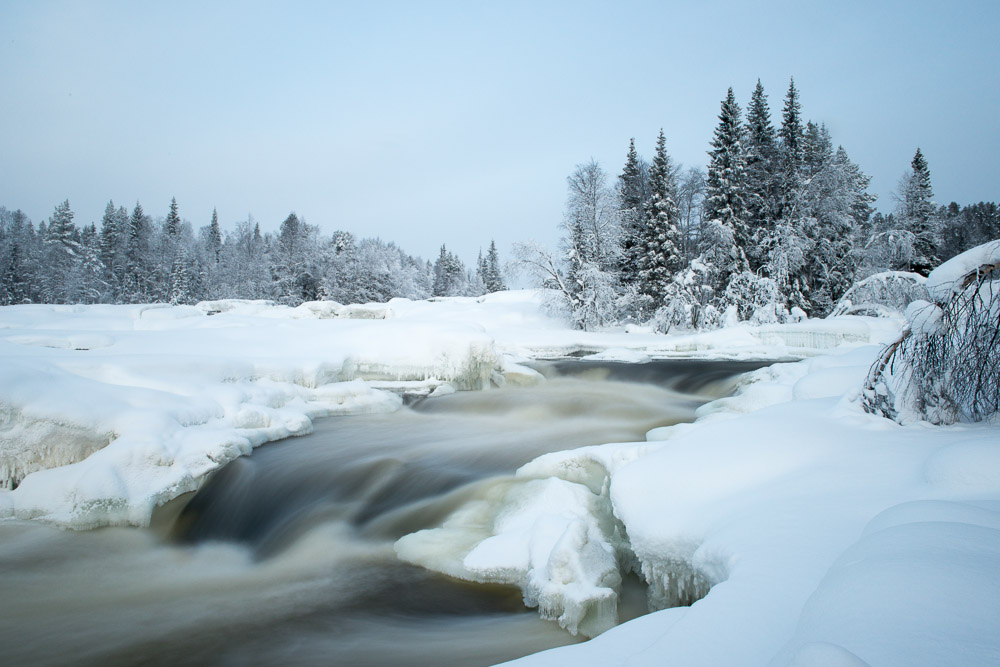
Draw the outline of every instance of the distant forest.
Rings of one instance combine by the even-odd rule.
[[[662,129],[651,162],[639,156],[632,139],[621,172],[613,179],[594,161],[579,165],[569,177],[561,247],[555,250],[519,243],[511,266],[531,272],[539,285],[554,289],[558,306],[581,329],[632,321],[654,324],[659,330],[713,328],[733,320],[779,321],[804,316],[825,316],[854,282],[883,271],[910,271],[921,275],[958,252],[1000,236],[1000,213],[995,203],[935,205],[928,162],[918,148],[898,187],[896,211],[885,215],[873,210],[868,178],[822,124],[803,120],[798,92],[792,80],[785,96],[779,126],[775,128],[763,88],[758,81],[744,115],[730,88],[722,103],[705,170],[674,165]],[[187,303],[220,298],[267,299],[290,305],[321,298],[350,303],[437,296],[476,295],[506,289],[498,251],[492,241],[471,270],[443,245],[434,263],[410,255],[391,243],[338,231],[326,236],[291,212],[276,233],[263,234],[252,216],[223,231],[215,211],[200,229],[181,218],[175,199],[164,217],[151,218],[138,201],[131,210],[109,201],[100,223],[77,226],[68,200],[56,205],[50,218],[35,225],[22,211],[0,207],[0,305],[28,303]]]
[[[474,295],[505,289],[497,249],[493,241],[472,272],[444,246],[434,264],[409,255],[393,244],[376,239],[356,240],[350,232],[338,231],[328,237],[291,212],[275,234],[263,234],[252,216],[224,233],[213,210],[210,222],[196,231],[179,216],[177,201],[172,199],[166,218],[152,219],[138,202],[131,211],[109,201],[100,225],[77,226],[68,200],[56,206],[51,218],[36,227],[20,210],[0,209],[0,305],[27,303],[134,303],[165,302],[179,305],[224,298],[266,299],[293,306],[310,300],[334,300],[346,303],[384,302],[394,297],[421,299],[433,296]]]

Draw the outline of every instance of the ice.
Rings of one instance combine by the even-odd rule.
[[[617,624],[617,604],[621,581],[620,553],[622,541],[612,517],[607,495],[597,495],[584,485],[553,477],[534,479],[521,475],[515,480],[501,480],[489,487],[480,499],[460,508],[439,527],[404,536],[395,545],[401,559],[472,582],[512,584],[521,588],[526,605],[537,608],[543,618],[552,619],[572,633],[592,637]]]

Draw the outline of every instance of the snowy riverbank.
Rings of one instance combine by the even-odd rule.
[[[254,303],[222,302],[195,307],[29,306],[0,308],[0,478],[17,489],[0,491],[0,517],[38,519],[72,527],[146,523],[154,506],[199,486],[207,474],[264,442],[308,431],[315,416],[398,409],[402,393],[477,389],[500,383],[539,381],[519,360],[570,355],[639,361],[656,357],[808,358],[754,372],[738,395],[704,406],[696,423],[655,430],[644,443],[612,444],[544,456],[521,469],[517,488],[482,517],[462,552],[444,544],[444,555],[400,546],[406,557],[466,578],[519,583],[528,599],[565,625],[594,635],[612,625],[616,571],[631,564],[649,581],[658,606],[709,592],[693,606],[667,609],[609,630],[590,642],[525,658],[524,664],[621,664],[834,665],[991,664],[1000,660],[1000,609],[1000,460],[996,425],[933,427],[919,422],[902,426],[862,412],[855,398],[878,346],[898,333],[900,322],[852,317],[670,337],[640,331],[592,333],[573,331],[542,313],[535,292],[508,292],[487,297],[355,307],[311,303],[295,309]]]

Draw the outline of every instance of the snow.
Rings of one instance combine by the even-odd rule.
[[[704,406],[696,423],[660,429],[663,444],[644,443],[632,462],[610,471],[610,499],[657,605],[709,586],[706,596],[691,605],[654,613],[641,624],[624,623],[580,647],[562,648],[522,659],[517,665],[556,665],[600,655],[602,665],[833,665],[996,664],[1000,656],[1000,606],[1000,468],[996,424],[933,427],[923,422],[904,426],[864,413],[857,403],[858,388],[879,348],[871,346],[790,364],[781,364],[752,373],[738,396]],[[628,445],[609,446],[618,458]],[[592,460],[602,448],[590,448],[585,457]]]
[[[906,309],[905,316],[910,323],[910,329],[914,334],[933,335],[942,332],[943,310],[937,305],[921,300],[910,302]]]
[[[964,277],[982,266],[990,266],[1000,264],[1000,240],[995,240],[970,249],[943,263],[932,271],[928,276],[926,286],[935,302],[942,304],[946,303],[954,293],[961,291],[965,287],[960,283]]]
[[[781,325],[737,326],[705,334],[663,336],[639,329],[579,332],[545,315],[540,292],[525,291],[423,302],[399,300],[378,307],[311,304],[294,309],[265,302],[219,302],[191,307],[141,306],[21,306],[0,308],[0,475],[16,489],[0,491],[0,518],[38,519],[73,528],[148,523],[152,508],[200,485],[209,473],[265,441],[308,432],[316,416],[397,409],[403,393],[434,393],[545,381],[524,363],[532,359],[568,355],[627,360],[692,356],[734,359],[792,359],[745,375],[735,395],[702,406],[695,423],[656,429],[643,442],[615,443],[550,454],[524,465],[515,475],[481,482],[442,527],[406,536],[396,546],[403,558],[468,580],[514,583],[543,615],[593,640],[523,658],[519,664],[696,665],[990,665],[1000,663],[1000,471],[996,422],[935,427],[921,421],[901,425],[862,411],[859,390],[880,346],[898,336],[904,320],[847,316]],[[653,613],[615,627],[622,576],[632,570],[648,582]]]

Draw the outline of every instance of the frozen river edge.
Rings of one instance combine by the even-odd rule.
[[[579,352],[626,360],[691,355],[743,358],[815,357],[756,372],[739,396],[705,406],[697,423],[651,433],[647,442],[608,445],[542,457],[517,473],[539,483],[542,513],[572,505],[576,487],[608,501],[600,506],[624,526],[639,569],[665,601],[689,585],[675,575],[688,567],[692,580],[718,585],[693,607],[669,609],[610,630],[594,641],[523,660],[563,665],[567,659],[636,664],[826,664],[928,664],[928,655],[948,656],[944,661],[986,665],[998,656],[994,629],[1000,624],[986,591],[997,590],[998,472],[994,425],[954,427],[899,426],[862,413],[853,398],[878,347],[898,331],[898,323],[854,318],[762,328],[741,327],[699,336],[667,337],[640,332],[591,334],[567,330],[541,313],[533,293],[505,293],[485,299],[451,299],[436,303],[398,301],[351,314],[326,305],[294,309],[251,303],[215,304],[216,315],[206,308],[25,306],[0,309],[0,437],[4,477],[20,485],[0,493],[0,515],[84,528],[113,524],[143,525],[156,505],[197,487],[208,473],[266,441],[306,432],[317,415],[396,409],[400,392],[487,388],[491,382],[531,381],[520,360]],[[590,596],[573,581],[602,581],[602,543],[583,514],[583,522],[547,554],[590,554],[575,561],[531,555],[540,606],[556,619]],[[492,544],[464,555],[462,566],[495,573],[510,565],[501,530]],[[934,605],[915,595],[920,581]],[[918,629],[927,630],[925,643],[910,637]],[[900,558],[888,577],[875,575]]]

